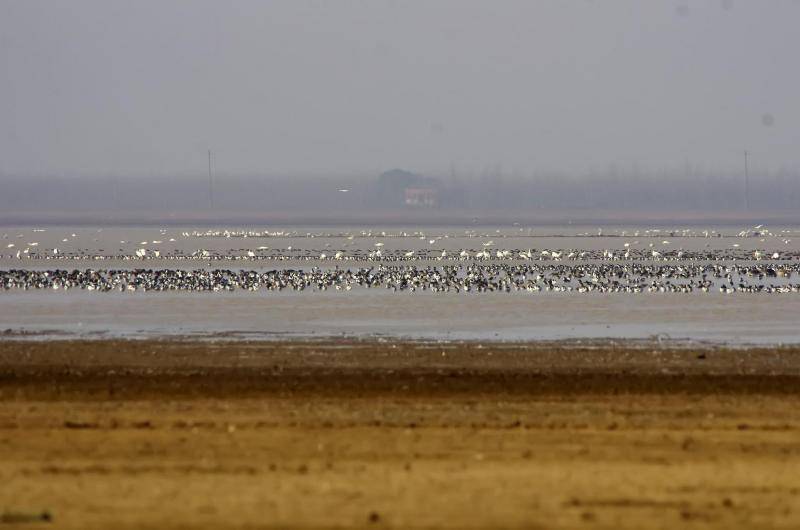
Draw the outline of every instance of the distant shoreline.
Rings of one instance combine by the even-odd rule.
[[[619,226],[623,225],[682,226],[712,225],[719,226],[750,226],[759,224],[800,225],[800,213],[796,211],[778,212],[755,212],[751,214],[712,212],[682,212],[670,214],[663,212],[575,211],[549,211],[543,210],[514,212],[445,210],[409,210],[383,210],[352,212],[333,212],[324,215],[317,212],[289,211],[254,212],[177,212],[171,213],[140,211],[61,212],[0,212],[0,225],[11,226],[50,225],[159,226],[213,226],[236,225],[305,226],[449,226],[454,227],[477,226]]]

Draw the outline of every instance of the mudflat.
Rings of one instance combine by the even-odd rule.
[[[20,340],[14,337],[0,342],[0,527],[107,528],[670,528],[800,528],[800,347],[755,347],[732,348],[628,341],[500,343],[369,340],[272,341],[112,340]]]

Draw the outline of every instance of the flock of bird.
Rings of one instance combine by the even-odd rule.
[[[402,231],[368,230],[336,232],[285,230],[223,230],[185,231],[170,238],[167,229],[160,229],[158,239],[140,241],[120,240],[117,250],[105,250],[113,245],[109,238],[100,239],[101,228],[92,237],[93,244],[73,233],[61,239],[63,246],[40,244],[39,240],[23,242],[24,234],[4,234],[6,255],[0,247],[0,260],[79,262],[96,261],[152,261],[257,262],[348,262],[353,265],[360,263],[410,263],[438,262],[442,263],[560,261],[673,261],[800,260],[800,250],[785,246],[777,251],[774,243],[779,241],[788,246],[796,230],[784,230],[773,232],[759,225],[749,229],[725,235],[714,230],[681,229],[671,230],[654,229],[603,231],[558,235],[534,234],[532,229],[481,231],[469,228],[461,233],[432,233],[421,231]],[[204,238],[219,239],[242,238],[273,240],[279,244],[295,240],[323,238],[316,249],[298,242],[299,248],[261,245],[235,249],[205,248],[185,249],[187,241]],[[617,247],[604,249],[578,248],[517,248],[508,246],[509,238],[518,238],[513,243],[524,243],[526,237],[553,238],[553,242],[565,242],[574,237],[602,237]],[[685,249],[673,244],[672,238],[735,238],[728,246],[708,243]],[[421,242],[402,249],[385,247],[386,243],[417,239]],[[754,249],[752,243],[743,248],[738,238],[758,238],[758,243],[765,243],[761,249]],[[468,241],[475,238],[482,240],[477,248],[458,248],[459,239]],[[626,238],[618,243],[612,238]],[[34,234],[47,229],[34,229]],[[772,246],[771,252],[763,249]]]
[[[555,237],[559,238],[570,237],[670,237],[693,238],[746,237],[769,237],[785,239],[787,235],[795,234],[796,230],[784,229],[774,232],[763,225],[758,225],[727,236],[718,230],[689,228],[677,229],[634,229],[604,230],[600,227],[594,232],[576,232],[572,234],[539,232],[531,228],[518,228],[507,230],[482,231],[478,229],[466,229],[461,234],[445,233],[432,235],[429,231],[417,230],[406,230],[392,231],[367,229],[335,232],[327,231],[278,230],[230,229],[219,229],[183,231],[180,236],[190,238],[344,238],[350,240],[357,238],[418,238],[423,240],[432,238],[436,240],[460,237],[472,238],[511,237]],[[515,222],[514,227],[520,226]]]
[[[117,250],[109,251],[112,238],[100,229],[81,235],[74,233],[41,239],[46,229],[34,229],[32,241],[23,234],[2,234],[6,253],[0,247],[0,291],[37,289],[107,291],[301,291],[352,290],[356,288],[379,288],[405,292],[504,292],[639,293],[648,292],[671,293],[710,292],[735,293],[800,293],[800,285],[790,281],[800,270],[800,250],[790,244],[796,230],[771,231],[760,225],[740,232],[723,234],[713,230],[623,230],[574,233],[570,235],[533,235],[532,229],[492,230],[468,229],[459,234],[368,230],[335,232],[286,230],[216,230],[175,232],[171,238],[168,229],[160,229],[157,236],[144,241],[121,239]],[[574,237],[625,238],[601,240],[615,248],[544,248],[513,248],[528,241],[527,237],[552,238],[554,243],[564,243]],[[192,240],[203,239],[270,239],[278,248],[255,244],[237,249],[204,248],[185,250]],[[715,242],[678,246],[680,238],[714,238]],[[79,268],[91,262],[107,262],[106,269]],[[285,243],[318,238],[315,244],[297,243],[297,249]],[[414,245],[400,242],[417,240]]]
[[[0,270],[0,290],[25,290],[38,289],[61,290],[75,289],[104,292],[153,291],[314,291],[366,289],[386,289],[395,292],[524,292],[615,293],[691,293],[695,292],[748,293],[800,293],[800,283],[792,283],[791,278],[800,272],[800,263],[703,264],[588,263],[572,264],[471,264],[419,267],[412,265],[381,265],[352,269],[284,269],[265,271],[250,270],[202,269],[189,270],[173,269],[46,270],[16,269]]]
[[[800,260],[800,251],[786,250],[780,252],[734,248],[693,250],[675,249],[632,248],[628,245],[620,249],[491,249],[487,243],[484,248],[456,249],[385,249],[384,244],[379,242],[371,249],[317,249],[288,247],[275,249],[265,247],[232,249],[228,250],[198,249],[190,252],[179,250],[166,251],[143,247],[136,248],[132,251],[103,252],[67,251],[56,248],[27,248],[23,251],[17,250],[15,255],[0,256],[7,259],[43,261],[148,261],[155,260],[220,262],[253,261],[376,262],[385,263],[408,262],[455,262],[540,261],[544,262],[581,261],[758,261],[766,260],[781,261]]]

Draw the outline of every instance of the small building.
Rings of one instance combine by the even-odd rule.
[[[382,173],[373,187],[372,193],[374,204],[387,208],[439,208],[444,197],[442,187],[437,179],[420,175],[401,169],[394,169]]]
[[[434,208],[438,203],[438,193],[437,189],[428,187],[409,187],[405,189],[405,205],[415,207]]]

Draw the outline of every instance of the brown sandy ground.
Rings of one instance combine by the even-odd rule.
[[[348,341],[293,342],[88,341],[0,341],[0,528],[707,528],[800,528],[800,348],[676,348],[647,343],[442,344],[426,342]]]

